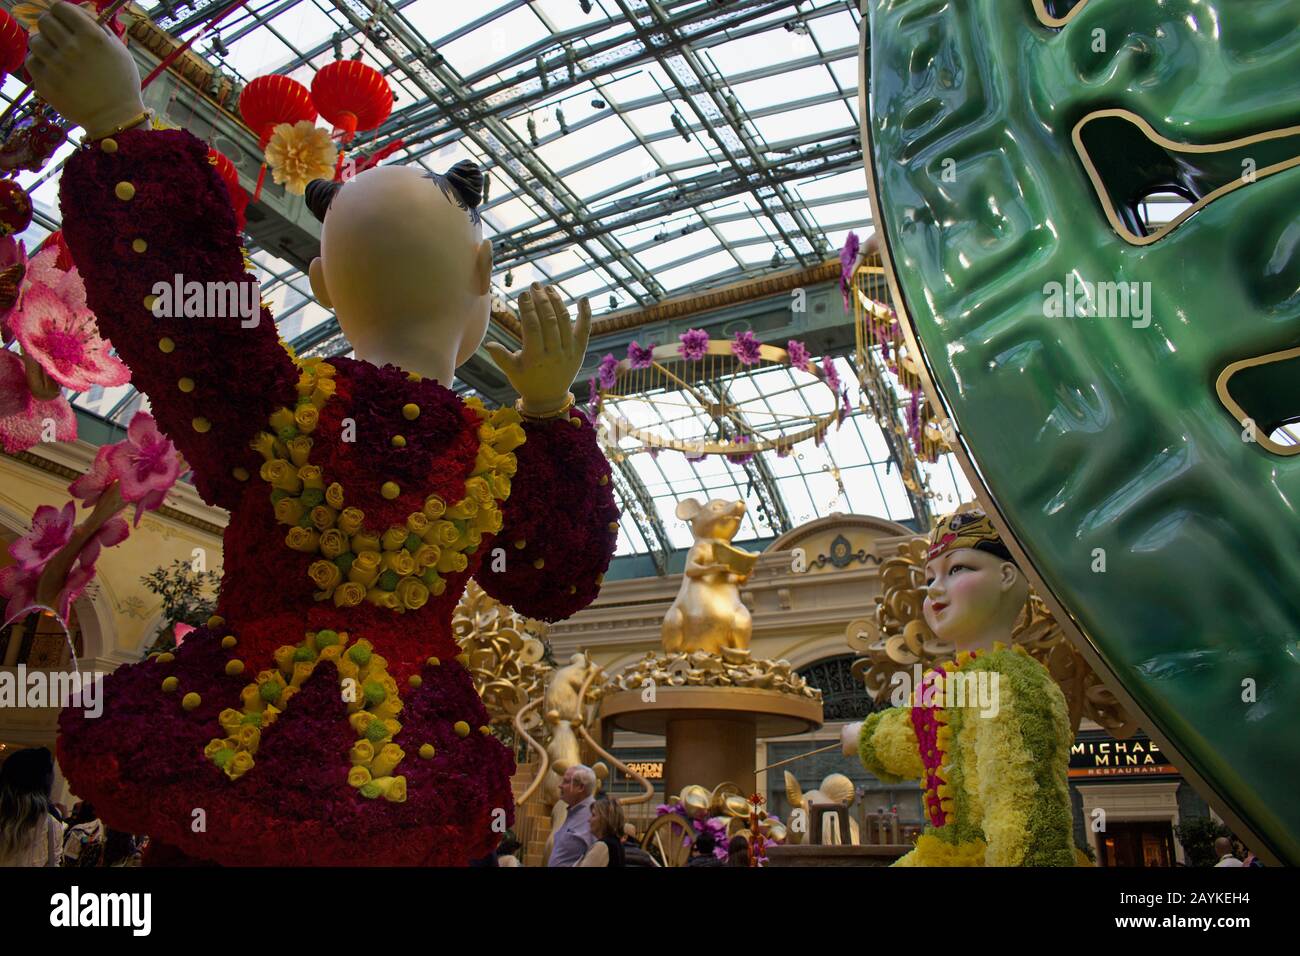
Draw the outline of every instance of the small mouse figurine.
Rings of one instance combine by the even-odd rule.
[[[740,600],[739,585],[747,579],[758,556],[730,546],[730,541],[738,529],[745,510],[744,502],[716,499],[703,506],[693,498],[681,501],[676,508],[676,517],[690,522],[695,542],[688,554],[679,593],[666,615],[662,627],[662,644],[669,653],[698,650],[717,655],[725,648],[748,650],[753,626],[750,613]]]

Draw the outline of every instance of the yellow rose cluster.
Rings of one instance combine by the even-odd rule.
[[[270,431],[263,431],[250,443],[264,458],[259,475],[272,486],[271,497],[277,522],[291,526],[285,542],[293,550],[321,556],[308,567],[317,600],[332,600],[337,607],[354,607],[365,601],[401,613],[419,608],[446,590],[445,575],[465,570],[484,534],[501,531],[502,519],[498,504],[510,495],[510,479],[517,467],[513,450],[526,440],[518,413],[509,408],[488,412],[477,398],[466,401],[483,419],[478,432],[480,444],[464,499],[451,505],[433,494],[401,524],[381,531],[366,528],[364,511],[346,506],[343,487],[336,482],[327,484],[319,466],[310,465],[311,434],[319,420],[320,411],[335,392],[334,368],[321,358],[295,359],[300,371],[297,409],[281,408],[270,416]]]
[[[252,768],[262,731],[277,718],[320,661],[332,661],[338,671],[351,725],[359,737],[350,750],[351,767],[346,781],[367,798],[403,802],[406,797],[406,779],[392,773],[406,754],[392,740],[402,727],[397,718],[403,706],[395,680],[387,673],[387,662],[364,638],[348,644],[348,633],[324,629],[310,633],[296,646],[284,645],[274,652],[276,667],[260,672],[241,694],[244,709],[227,708],[218,718],[226,737],[210,740],[204,755],[234,780]]]

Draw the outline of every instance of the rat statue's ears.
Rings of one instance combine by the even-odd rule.
[[[702,507],[700,503],[694,498],[690,498],[680,501],[677,505],[675,511],[676,517],[682,520],[689,521],[698,514]]]

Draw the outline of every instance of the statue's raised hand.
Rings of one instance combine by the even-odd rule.
[[[39,20],[39,32],[31,38],[26,65],[38,94],[67,119],[84,128],[90,138],[99,138],[143,113],[138,69],[130,52],[107,28],[99,25],[87,11],[71,3],[57,2]]]
[[[485,344],[489,354],[521,396],[525,414],[545,415],[564,406],[575,375],[581,366],[590,333],[591,313],[588,301],[585,297],[579,301],[577,322],[571,322],[560,294],[554,287],[533,283],[532,287],[521,294],[518,300],[523,339],[521,349],[512,352],[494,341]]]

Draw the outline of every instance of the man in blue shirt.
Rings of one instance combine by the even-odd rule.
[[[580,764],[567,768],[560,783],[560,798],[568,808],[566,819],[555,832],[548,867],[568,867],[576,865],[596,840],[590,825],[596,785],[596,776],[592,769]]]

